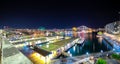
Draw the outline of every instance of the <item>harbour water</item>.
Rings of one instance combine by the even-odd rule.
[[[85,38],[85,40],[83,44],[81,45],[76,44],[71,48],[66,51],[69,55],[70,53],[70,56],[79,56],[84,54],[88,54],[92,53],[101,52],[101,53],[107,51],[112,50],[112,46],[108,43],[102,38],[100,38],[96,37],[97,33],[87,33],[89,34],[84,34]]]

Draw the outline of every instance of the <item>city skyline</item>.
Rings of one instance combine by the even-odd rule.
[[[78,1],[72,0],[66,0],[62,1],[56,0],[37,0],[39,1],[31,0],[2,0],[0,3],[0,64],[120,64],[120,6],[119,1],[113,0],[76,0]]]

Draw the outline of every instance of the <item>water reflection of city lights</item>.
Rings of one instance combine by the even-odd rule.
[[[77,46],[74,46],[73,49],[75,52],[75,47]]]
[[[77,47],[76,51],[77,49],[77,53],[79,53],[79,47]]]
[[[87,55],[90,53],[86,52],[86,56]]]
[[[104,38],[100,37],[99,36],[98,40],[101,44],[102,43],[102,39]]]
[[[67,52],[70,54],[70,51]]]
[[[90,40],[92,40],[92,34],[89,34]]]

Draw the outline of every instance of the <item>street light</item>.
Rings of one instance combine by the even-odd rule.
[[[73,48],[74,52],[75,50],[75,48],[76,44]]]
[[[86,56],[87,55],[90,53],[86,52]]]
[[[67,52],[70,54],[70,51]]]
[[[114,51],[115,51],[114,47],[113,50]]]
[[[103,50],[101,50],[101,53],[103,53]]]
[[[47,48],[49,48],[49,45],[46,45]]]
[[[72,57],[72,54],[70,54],[70,57]]]
[[[86,54],[88,58],[89,53],[87,51]]]
[[[40,56],[40,54],[38,53],[36,53],[36,56]]]

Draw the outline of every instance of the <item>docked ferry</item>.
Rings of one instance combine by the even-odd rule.
[[[83,39],[79,39],[76,43],[77,44],[83,44],[85,40],[85,38],[81,38]]]

